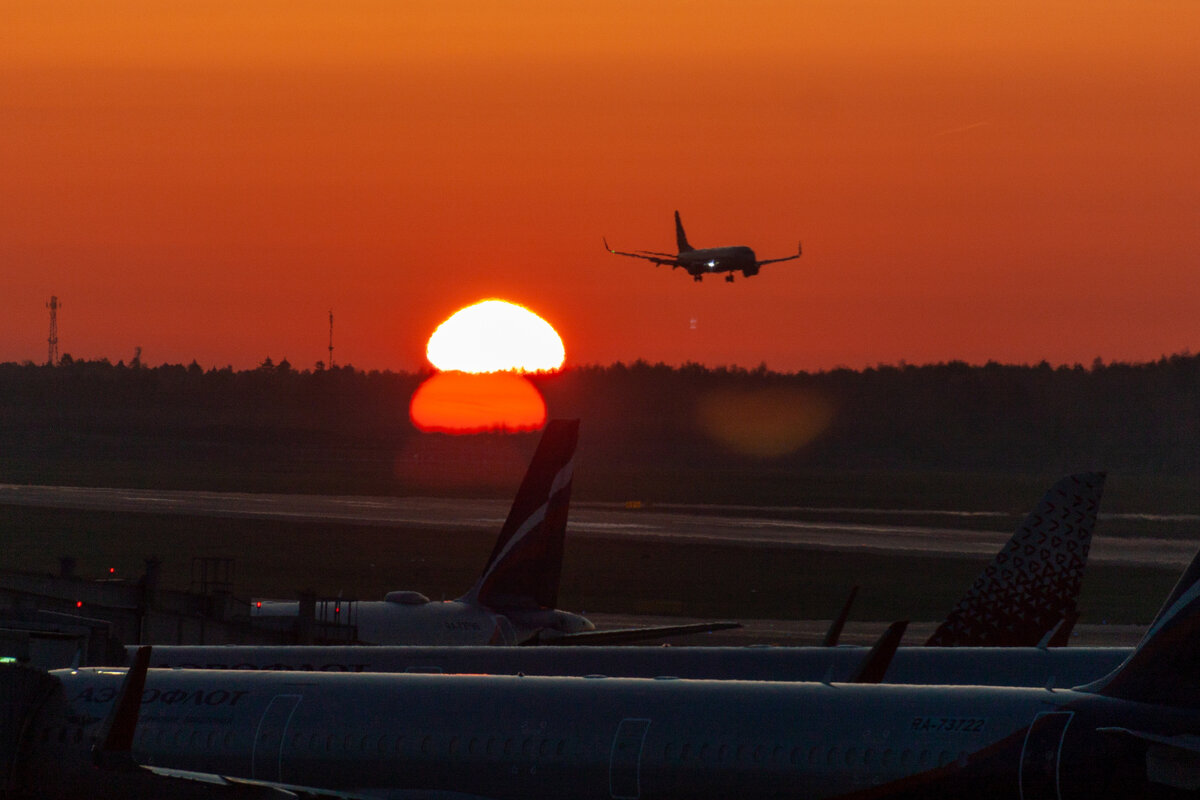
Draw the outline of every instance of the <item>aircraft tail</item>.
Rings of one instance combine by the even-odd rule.
[[[579,420],[551,420],[546,426],[490,557],[479,580],[463,599],[476,602],[494,609],[554,608],[557,604],[573,470],[573,461],[578,435]]]
[[[1115,698],[1136,702],[1200,708],[1200,684],[1197,666],[1200,662],[1200,552],[1182,576],[1156,618],[1127,660],[1108,676],[1077,689]]]
[[[1065,621],[1073,619],[1105,477],[1103,472],[1073,474],[1060,480],[1047,493],[926,643],[930,646],[1036,646]]]
[[[695,249],[688,243],[684,229],[682,225],[679,212],[675,210],[675,222],[677,241],[677,245],[678,253],[683,253],[691,251]]]

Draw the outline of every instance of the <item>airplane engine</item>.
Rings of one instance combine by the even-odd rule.
[[[759,270],[759,266],[756,264],[744,267],[743,267],[742,271],[745,277],[749,277],[758,274]]]

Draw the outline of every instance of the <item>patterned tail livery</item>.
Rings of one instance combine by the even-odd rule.
[[[521,608],[555,608],[557,604],[564,544],[579,424],[579,420],[552,420],[547,424],[482,576],[466,597],[492,609]]]
[[[1106,473],[1077,473],[1063,478],[1050,489],[989,566],[977,578],[970,589],[926,643],[930,646],[1039,646],[1077,619],[1076,605]]]

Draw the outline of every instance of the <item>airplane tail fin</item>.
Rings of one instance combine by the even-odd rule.
[[[1073,474],[1058,481],[1047,493],[926,643],[931,646],[1037,646],[1050,632],[1074,615],[1105,477],[1103,472]]]
[[[479,580],[463,599],[472,600],[494,609],[535,608],[555,608],[557,601],[573,471],[573,461],[578,435],[579,420],[551,420],[546,426],[490,557]]]
[[[1200,552],[1180,578],[1172,593],[1134,651],[1114,672],[1099,680],[1077,688],[1081,690],[1128,701],[1200,708]]]
[[[682,225],[679,212],[675,210],[675,222],[677,241],[677,245],[678,253],[683,253],[691,251],[695,249],[688,243],[684,229]]]

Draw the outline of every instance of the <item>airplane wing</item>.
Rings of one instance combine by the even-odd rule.
[[[798,259],[802,254],[802,248],[801,243],[798,243],[797,252],[795,255],[781,258],[762,260],[757,262],[758,266],[774,263],[778,263]]]
[[[677,256],[672,254],[658,253],[650,251],[631,252],[619,251],[612,249],[604,238],[603,242],[605,249],[613,254],[647,260],[652,262],[659,266],[666,265],[674,267],[678,267],[682,266],[679,262]]]
[[[574,646],[612,645],[696,633],[700,633],[741,628],[742,623],[730,621],[717,621],[666,626],[660,626],[583,631],[574,633],[557,633],[545,630],[524,644],[528,645]]]

